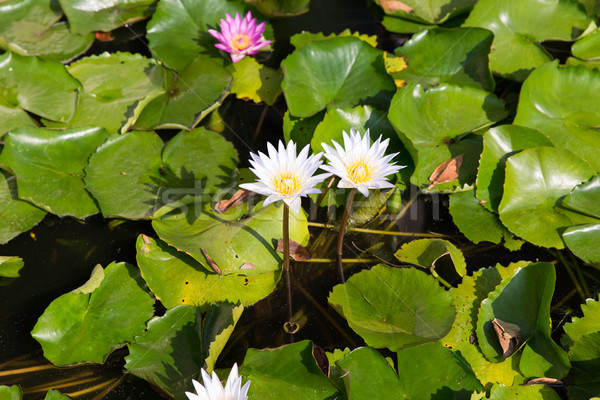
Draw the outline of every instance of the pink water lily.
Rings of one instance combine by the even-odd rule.
[[[227,12],[226,19],[221,19],[221,32],[211,29],[207,31],[220,42],[214,46],[231,54],[232,61],[235,63],[239,61],[247,55],[256,54],[258,50],[272,43],[273,41],[263,40],[262,36],[265,28],[265,22],[256,25],[256,19],[252,17],[251,11],[242,19],[237,12],[235,18],[231,17]]]

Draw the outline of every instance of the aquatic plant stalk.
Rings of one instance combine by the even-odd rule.
[[[345,207],[340,226],[337,242],[336,249],[337,260],[338,274],[339,272],[341,282],[345,284],[345,278],[343,270],[342,260],[343,248],[343,241],[347,223],[352,206],[354,198],[356,194],[356,188],[353,188],[350,192],[347,199],[346,207]]]

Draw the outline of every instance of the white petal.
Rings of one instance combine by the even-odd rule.
[[[300,212],[301,204],[301,198],[298,196],[293,196],[295,197],[291,197],[285,198],[283,199],[286,204],[296,213]]]

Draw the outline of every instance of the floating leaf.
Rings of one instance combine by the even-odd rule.
[[[200,56],[191,61],[179,74],[167,71],[163,92],[145,106],[135,124],[135,129],[145,130],[170,128],[190,130],[194,128],[204,117],[217,108],[229,93],[229,85],[231,81],[230,73],[222,66],[222,60]]]
[[[283,78],[281,71],[272,69],[260,64],[253,57],[244,57],[242,60],[229,66],[232,73],[233,81],[231,92],[236,94],[237,98],[253,100],[256,103],[264,102],[269,105],[273,105],[275,101],[281,92],[281,82]]]
[[[154,0],[113,0],[109,2],[101,0],[58,0],[69,21],[70,30],[75,33],[84,34],[94,31],[110,31],[118,27],[138,21],[147,18],[153,10],[152,7]]]
[[[589,164],[582,160],[566,149],[547,147],[538,147],[525,150],[508,158],[506,165],[506,174],[503,197],[499,207],[499,213],[502,223],[513,233],[537,245],[562,249],[564,245],[560,233],[569,226],[584,223],[596,222],[596,220],[557,206],[559,199],[570,192],[574,187],[590,178],[595,173]]]
[[[8,166],[16,174],[19,198],[27,200],[47,211],[60,216],[72,216],[80,218],[95,214],[99,211],[94,200],[87,191],[83,180],[85,167],[91,154],[109,135],[103,128],[69,129],[62,131],[41,128],[23,127],[9,133],[6,138],[5,147],[0,156],[0,162]]]
[[[255,193],[251,191],[244,189],[239,189],[229,200],[222,200],[216,203],[214,209],[217,213],[221,214],[234,207],[242,204],[250,200],[254,197]]]
[[[217,358],[231,334],[243,310],[243,307],[226,304],[213,305],[204,310],[193,306],[180,305],[167,311],[164,316],[154,318],[148,322],[148,327],[144,334],[136,337],[134,343],[128,344],[129,354],[126,358],[125,369],[130,373],[146,380],[163,390],[176,399],[186,399],[185,391],[193,391],[192,378],[201,382],[201,368],[205,368],[210,374]]]
[[[49,127],[80,127],[97,126],[106,128],[111,133],[126,132],[139,116],[143,109],[150,101],[165,91],[162,87],[165,76],[164,70],[153,60],[137,54],[121,53],[104,53],[99,55],[84,58],[72,64],[68,68],[70,73],[82,83],[83,89],[75,115],[71,120],[60,123],[44,122]]]
[[[573,253],[587,263],[592,264],[598,268],[600,267],[600,250],[597,246],[597,244],[600,240],[600,223],[594,224],[586,224],[574,226],[567,228],[562,235],[566,245]]]
[[[562,200],[561,205],[568,208],[579,212],[585,214],[600,218],[600,203],[597,201],[600,195],[600,175],[595,175],[592,179],[578,186]]]
[[[105,276],[100,286],[90,293],[67,293],[54,300],[46,309],[32,330],[32,335],[42,346],[45,357],[57,366],[89,362],[103,363],[111,352],[144,330],[146,321],[153,315],[153,300],[143,288],[143,281],[135,267],[125,263],[111,263],[105,270]]]
[[[455,313],[451,298],[439,285],[435,279],[416,269],[392,268],[379,263],[370,270],[364,270],[354,275],[344,284],[335,286],[329,296],[328,301],[338,312],[346,318],[351,328],[362,337],[368,345],[378,348],[386,347],[393,351],[438,340],[448,332],[455,317]]]
[[[474,340],[477,321],[477,314],[481,303],[501,282],[514,274],[515,270],[529,264],[522,261],[505,267],[498,265],[494,267],[480,269],[471,276],[465,276],[458,287],[449,289],[457,312],[457,316],[450,332],[441,341],[446,347],[450,347],[455,351],[459,351],[469,364],[480,381],[487,386],[496,382],[510,386],[516,378],[520,375],[517,369],[513,368],[513,358],[519,357],[521,353],[517,353],[508,359],[502,359],[497,363],[489,362],[481,352],[478,344]]]
[[[287,17],[301,14],[308,12],[310,0],[290,0],[286,1],[272,0],[247,0],[248,3],[253,5],[259,9],[262,13],[271,17]]]
[[[555,146],[568,149],[592,165],[596,171],[600,171],[600,136],[597,131],[600,126],[600,92],[594,89],[600,82],[600,71],[594,70],[588,70],[583,67],[562,67],[555,61],[537,68],[524,83],[520,93],[517,111],[514,123],[539,130],[548,136]]]
[[[17,385],[9,386],[2,385],[1,387],[0,385],[0,397],[4,400],[21,400],[22,398],[22,392],[21,388]]]
[[[561,379],[569,372],[570,365],[565,353],[550,337],[550,307],[556,279],[554,267],[551,263],[534,263],[516,271],[513,276],[500,283],[495,289],[481,304],[477,318],[477,336],[480,347],[485,356],[492,361],[497,361],[501,359],[502,350],[496,336],[492,320],[496,318],[503,322],[515,325],[520,329],[520,340],[525,344],[518,368],[525,376],[536,377],[547,377]],[[516,328],[508,335],[515,337],[518,344]],[[505,329],[511,325],[504,324]]]
[[[552,59],[551,55],[538,43],[546,40],[555,40],[570,41],[578,37],[590,25],[591,20],[575,2],[561,0],[549,3],[544,0],[508,0],[499,2],[495,0],[482,0],[477,2],[463,25],[465,27],[479,27],[491,30],[494,34],[494,40],[490,57],[490,66],[493,72],[514,80],[523,81],[531,71]],[[514,121],[520,125],[525,124]]]
[[[67,23],[63,21],[59,22],[63,14],[61,9],[50,1],[18,1],[8,4],[0,4],[0,48],[16,53],[22,56],[37,56],[46,60],[61,61],[67,61],[85,51],[92,43],[95,35],[78,35],[71,32]]]
[[[24,262],[21,257],[15,256],[0,256],[0,277],[9,278],[16,278],[20,276],[19,273],[20,269],[24,266]]]
[[[61,63],[52,61],[46,61],[33,57],[24,57],[8,52],[0,56],[0,102],[0,106],[11,108],[18,108],[38,115],[47,119],[62,122],[67,122],[73,117],[77,103],[78,93],[81,88],[81,84],[69,74]]]
[[[476,28],[456,28],[451,30],[443,29],[433,29],[417,33],[401,47],[396,48],[395,54],[404,58],[408,67],[404,70],[393,75],[395,79],[401,79],[409,82],[418,83],[426,87],[436,86],[442,83],[450,83],[462,86],[472,86],[489,91],[493,91],[495,84],[490,71],[488,56],[493,39],[493,35],[489,30]],[[452,51],[448,51],[450,47]]]
[[[422,399],[433,398],[434,394],[463,391],[483,390],[483,387],[469,366],[459,352],[454,352],[444,347],[438,342],[434,342],[421,346],[417,346],[397,352],[399,376],[407,399]]]
[[[580,305],[584,317],[573,317],[571,322],[565,324],[564,329],[565,333],[562,338],[562,341],[569,347],[578,341],[582,336],[600,331],[600,302],[593,299],[586,299],[585,304]]]
[[[340,37],[328,40],[311,42],[289,55],[282,63],[284,78],[281,85],[291,114],[300,117],[309,117],[328,107],[341,107],[354,106],[361,102],[377,103],[373,97],[380,96],[386,97],[391,94],[395,88],[393,81],[386,72],[381,51],[375,49],[360,39],[349,37]]]
[[[4,243],[21,233],[27,231],[41,221],[46,214],[46,212],[30,203],[18,199],[15,176],[5,171],[0,170],[0,243]]]
[[[365,34],[361,34],[360,32],[353,32],[352,33],[350,29],[346,29],[339,33],[333,33],[326,35],[321,32],[316,33],[305,31],[293,35],[290,39],[291,44],[297,49],[299,49],[309,43],[315,41],[329,40],[335,37],[355,37],[359,39],[364,41],[369,44],[373,47],[377,47],[377,36],[369,36]]]
[[[304,400],[317,400],[333,398],[339,393],[334,384],[320,370],[313,356],[313,343],[307,340],[274,349],[257,350],[248,348],[240,373],[242,377],[251,381],[251,392],[254,397],[263,399],[270,398],[275,392],[281,398]]]
[[[249,306],[271,293],[279,279],[279,274],[271,272],[251,275],[247,274],[247,269],[242,265],[238,273],[219,275],[210,269],[208,265],[204,266],[185,253],[180,252],[161,241],[142,235],[137,239],[137,261],[142,274],[150,289],[166,308],[172,308],[178,305],[203,305],[209,303],[226,302],[241,303],[245,306]]]
[[[596,29],[594,32],[589,35],[584,37],[572,44],[572,55],[580,59],[589,60],[600,59],[600,30]]]
[[[281,202],[266,207],[256,206],[250,211],[247,203],[221,214],[214,212],[211,206],[200,200],[189,197],[179,202],[175,202],[165,206],[156,213],[152,224],[160,238],[176,248],[189,254],[195,259],[206,266],[206,260],[200,249],[204,249],[214,260],[224,275],[240,275],[240,267],[249,262],[257,267],[253,270],[242,270],[245,276],[254,276],[279,270],[282,260],[275,250],[276,242],[282,235],[282,219],[283,207]],[[291,239],[305,246],[308,241],[308,231],[305,213],[302,211],[298,213],[290,213],[289,230]]]
[[[572,378],[573,386],[569,388],[569,394],[571,399],[571,390],[587,392],[588,397],[600,395],[600,388],[598,384],[600,380],[600,332],[595,332],[581,336],[571,347],[569,351],[569,358],[572,364],[572,370],[569,378]]]
[[[17,128],[24,126],[36,126],[34,121],[27,112],[20,108],[5,107],[0,103],[0,120],[3,122],[0,128],[0,138],[4,136],[4,134]]]
[[[412,19],[410,20],[424,21],[429,23],[438,24],[443,22],[455,15],[463,12],[475,3],[475,0],[384,0],[376,0],[387,14]]]
[[[435,269],[439,260],[448,255],[457,274],[462,277],[466,274],[466,261],[461,251],[454,245],[447,240],[439,239],[419,239],[403,244],[401,248],[394,255],[400,262],[414,264],[429,269]]]
[[[504,184],[506,160],[511,156],[522,150],[534,147],[545,146],[553,146],[552,142],[542,133],[536,130],[515,125],[502,125],[488,130],[483,136],[483,149],[480,160],[477,178],[477,197],[482,203],[483,207],[491,211],[497,212],[500,201],[502,197]]]
[[[463,166],[458,174],[477,166],[480,151],[466,142],[467,138],[460,140],[468,133],[483,128],[503,118],[506,114],[503,101],[491,93],[470,86],[462,87],[446,84],[426,90],[420,85],[409,84],[397,92],[392,101],[388,116],[402,141],[416,163],[416,172],[411,178],[411,182],[420,187],[429,186],[431,173],[443,162],[464,153]]]
[[[216,55],[218,51],[214,46],[218,41],[208,33],[208,28],[219,29],[220,19],[224,19],[227,13],[233,16],[237,13],[244,16],[248,11],[252,11],[252,16],[260,22],[267,22],[267,19],[251,6],[242,1],[232,0],[227,1],[219,0],[201,0],[190,2],[184,2],[180,0],[161,0],[157,5],[154,13],[147,26],[147,35],[149,43],[149,47],[156,59],[160,59],[167,67],[177,71],[181,71],[200,54],[211,53]],[[273,39],[272,27],[267,23],[264,35],[269,40]]]
[[[560,397],[552,388],[544,386],[533,386],[509,385],[497,384],[492,387],[490,393],[490,400],[496,400],[513,399],[517,398],[531,400],[560,400]]]
[[[300,149],[307,145],[310,145],[313,137],[313,133],[318,125],[323,119],[325,114],[324,110],[310,117],[304,118],[295,117],[290,114],[289,110],[287,110],[283,118],[283,132],[285,141],[293,140],[297,144]]]

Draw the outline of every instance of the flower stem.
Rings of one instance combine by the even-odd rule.
[[[290,265],[289,258],[290,260],[289,241],[289,206],[284,202],[283,217],[283,258],[284,256],[283,265],[283,271],[285,274],[286,285],[287,295],[288,317],[288,321],[284,325],[284,330],[289,331],[289,329],[285,329],[289,324],[293,324],[292,320],[293,314],[292,293],[291,286]]]
[[[348,196],[346,206],[343,214],[339,232],[338,237],[336,249],[337,259],[337,265],[338,271],[340,278],[341,283],[345,283],[345,278],[344,274],[342,261],[343,245],[343,241],[350,212],[356,192],[356,189],[353,188],[350,192]]]

